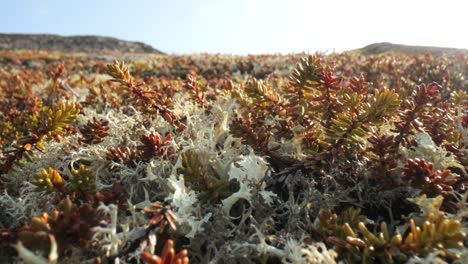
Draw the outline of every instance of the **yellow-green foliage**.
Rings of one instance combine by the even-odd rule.
[[[46,133],[47,136],[54,138],[60,137],[63,133],[64,127],[69,124],[75,122],[77,116],[79,112],[78,108],[75,104],[67,102],[63,102],[57,105],[55,104],[48,108],[43,108],[40,113],[38,125],[39,126],[38,130],[40,131],[43,129]]]
[[[266,111],[266,112],[271,114],[271,111],[281,111],[281,106],[284,102],[284,100],[278,92],[274,90],[274,88],[269,85],[261,80],[258,80],[254,78],[247,81],[244,86],[244,90],[246,95],[250,98],[251,102],[254,106],[256,108],[262,111]],[[275,109],[272,109],[272,106],[276,106],[275,105],[279,106]]]
[[[35,114],[29,116],[29,130],[27,135],[22,136],[12,143],[13,151],[9,151],[4,163],[0,165],[0,175],[9,171],[15,162],[21,166],[25,162],[22,160],[32,161],[34,154],[34,150],[45,152],[44,142],[53,139],[59,141],[65,133],[65,127],[76,121],[77,115],[79,112],[77,105],[69,102],[63,102],[59,104],[54,104],[50,107],[42,107],[36,116]]]
[[[231,194],[229,190],[229,183],[224,179],[220,179],[213,170],[205,167],[201,162],[197,152],[192,150],[189,150],[181,154],[182,162],[182,167],[177,169],[177,173],[184,175],[184,180],[191,188],[199,193],[199,199],[207,201],[219,201],[225,198]]]
[[[76,191],[86,193],[93,194],[96,190],[96,182],[94,173],[90,170],[86,168],[83,164],[80,164],[78,169],[71,168],[71,174],[73,175],[72,182],[73,186]]]
[[[393,235],[385,222],[381,222],[380,227],[380,232],[376,235],[366,227],[365,221],[357,222],[354,220],[366,218],[359,215],[359,210],[344,210],[339,217],[329,211],[322,211],[319,217],[319,224],[321,229],[329,236],[328,241],[335,245],[337,250],[345,252],[347,261],[354,263],[374,263],[377,261],[381,263],[398,263],[406,260],[411,256],[415,255],[420,256],[426,256],[436,249],[444,251],[448,259],[456,259],[460,257],[449,250],[463,248],[463,242],[467,235],[461,229],[461,221],[448,218],[446,214],[437,210],[428,214],[425,220],[417,226],[413,217],[409,221],[409,229],[401,234],[397,232]]]
[[[122,60],[122,62],[114,61],[113,65],[112,63],[107,65],[108,74],[114,78],[113,80],[115,81],[122,82],[130,82],[132,79],[128,68]]]
[[[402,101],[396,92],[387,88],[376,89],[372,87],[372,83],[367,82],[362,75],[346,80],[336,74],[334,67],[323,66],[320,59],[314,56],[301,60],[292,73],[289,87],[281,87],[274,89],[267,84],[254,79],[248,81],[244,87],[243,92],[239,93],[241,100],[241,105],[253,112],[263,111],[266,116],[273,115],[289,121],[291,126],[301,126],[305,128],[303,134],[304,139],[302,147],[318,160],[328,160],[334,162],[338,160],[346,161],[362,154],[370,132],[396,114]]]
[[[54,169],[49,167],[48,171],[47,169],[42,168],[38,174],[34,175],[34,177],[32,181],[33,184],[37,186],[37,190],[40,191],[47,191],[49,192],[55,190],[62,190],[64,183],[63,179],[59,173],[55,170]]]

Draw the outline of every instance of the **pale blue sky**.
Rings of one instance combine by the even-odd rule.
[[[198,53],[202,52],[231,54],[288,53],[342,50],[359,48],[371,43],[385,41],[404,44],[425,45],[468,48],[468,4],[463,0],[426,1],[412,0],[397,0],[389,1],[368,0],[342,1],[324,0],[320,1],[308,0],[238,0],[234,1],[214,0],[191,1],[187,0],[135,0],[131,1],[117,0],[78,0],[74,1],[56,0],[5,0],[1,2],[0,29],[1,33],[49,33],[65,35],[102,35],[148,43],[154,47],[168,53]]]

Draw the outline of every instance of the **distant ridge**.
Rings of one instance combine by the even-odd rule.
[[[367,55],[375,54],[379,54],[389,52],[395,52],[409,54],[424,54],[428,53],[436,56],[449,55],[463,54],[468,55],[468,49],[447,48],[443,47],[420,46],[416,46],[396,44],[391,43],[387,42],[383,42],[381,43],[377,43],[371,44],[360,49],[356,50],[357,51]]]
[[[111,37],[95,36],[64,36],[48,34],[4,34],[0,33],[0,50],[39,50],[48,51],[71,52],[82,52],[86,53],[103,52],[117,52],[140,53],[151,53],[162,54],[162,52],[149,45],[140,42],[126,41]]]

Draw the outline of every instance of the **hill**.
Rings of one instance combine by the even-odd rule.
[[[468,50],[466,49],[449,48],[443,47],[421,46],[416,46],[396,44],[391,43],[387,42],[380,43],[374,43],[357,50],[357,51],[367,55],[375,54],[379,54],[389,52],[395,52],[409,54],[422,54],[429,53],[437,56],[463,54],[468,55]]]
[[[103,52],[115,52],[138,53],[151,53],[162,54],[162,52],[149,45],[140,42],[126,41],[110,37],[96,36],[65,36],[46,34],[0,34],[0,50],[39,50],[48,51],[71,52],[82,52],[86,53]]]

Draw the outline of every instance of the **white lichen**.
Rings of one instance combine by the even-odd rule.
[[[238,182],[240,186],[239,190],[222,201],[223,206],[223,210],[227,215],[234,204],[241,199],[245,199],[250,203],[255,193],[253,192],[258,192],[267,204],[269,205],[273,203],[273,198],[277,196],[273,192],[265,190],[266,185],[263,181],[264,177],[266,176],[269,169],[268,164],[263,158],[258,156],[252,152],[248,155],[242,155],[239,161],[231,164],[231,167],[228,173],[229,177],[229,180],[234,180]]]
[[[211,213],[206,215],[203,217],[200,216],[200,211],[197,207],[198,205],[198,201],[196,193],[192,190],[190,190],[185,186],[183,177],[170,176],[169,182],[175,191],[169,195],[166,200],[170,201],[170,204],[175,215],[177,216],[179,224],[187,226],[189,230],[186,232],[185,236],[189,238],[194,238],[195,234],[203,230],[202,225],[210,219]]]
[[[117,233],[118,211],[118,207],[112,203],[108,206],[101,204],[98,209],[109,215],[111,222],[105,227],[96,227],[92,229],[94,233],[92,239],[95,244],[100,247],[104,250],[107,256],[114,256],[118,254],[121,244],[122,246],[122,241],[119,237]]]

